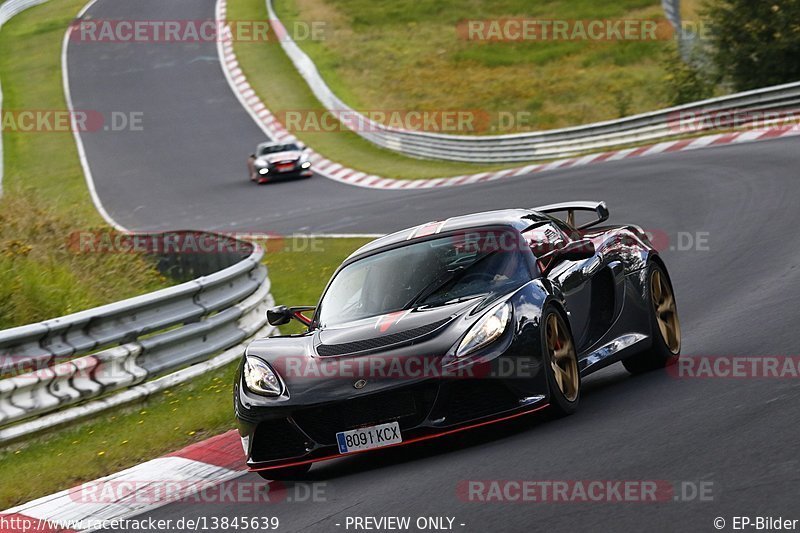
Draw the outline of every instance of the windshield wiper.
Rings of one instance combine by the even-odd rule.
[[[445,271],[443,275],[436,278],[415,295],[402,309],[412,308],[416,304],[423,301],[428,297],[442,288],[455,283],[462,278],[476,265],[485,259],[495,254],[498,250],[494,250],[485,254],[485,255],[474,261],[465,267],[461,266],[454,269]]]
[[[407,309],[412,307],[417,303],[423,300],[433,293],[441,287],[453,280],[456,275],[467,270],[467,267],[458,267],[451,270],[447,270],[441,275],[425,286],[410,300],[403,306],[403,309]]]

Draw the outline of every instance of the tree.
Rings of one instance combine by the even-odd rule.
[[[693,53],[685,60],[681,56],[676,45],[669,46],[663,55],[663,64],[666,71],[665,84],[666,96],[671,105],[682,105],[713,97],[715,92],[716,82],[715,78],[697,57],[700,54]]]
[[[800,80],[800,0],[709,0],[704,9],[703,16],[709,26],[705,36],[710,44],[711,59],[721,78],[730,83],[738,90],[746,90]]]

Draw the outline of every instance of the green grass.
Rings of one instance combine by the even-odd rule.
[[[0,74],[2,81],[4,111],[25,110],[66,110],[61,77],[61,45],[65,29],[85,2],[81,0],[53,0],[40,6],[32,8],[18,15],[3,27],[0,36]],[[4,131],[5,173],[3,184],[6,196],[14,196],[19,189],[26,189],[36,194],[41,204],[52,210],[68,214],[75,227],[89,227],[103,224],[90,199],[71,132],[28,132]]]
[[[48,207],[32,189],[27,191],[11,190],[0,202],[0,319],[0,329],[44,320],[160,289],[173,283],[157,272],[155,260],[141,255],[121,253],[81,253],[68,245],[69,232],[79,230],[68,213]]]
[[[467,173],[475,173],[519,165],[486,165],[414,159],[377,147],[350,131],[330,132],[292,132],[316,151],[332,160],[361,171],[390,178],[418,179],[451,176]],[[238,41],[234,46],[241,67],[251,85],[272,112],[279,116],[282,111],[324,111],[324,107],[318,102],[279,45],[274,43]],[[228,20],[264,20],[267,16],[264,0],[230,0],[228,8]]]
[[[0,201],[0,329],[43,320],[152,291],[173,284],[158,273],[153,261],[131,254],[79,254],[68,249],[67,242],[72,232],[107,228],[93,206],[84,178],[71,132],[22,132],[9,129],[3,132],[5,176],[3,182],[4,194]],[[3,111],[11,113],[26,110],[66,110],[61,81],[61,44],[65,29],[83,4],[84,0],[54,0],[19,15],[6,24],[0,33],[0,71],[4,96]]]
[[[564,19],[664,19],[658,0],[621,0],[613,3],[593,0],[550,0],[542,3],[525,0],[443,0],[431,3],[412,0],[377,2],[370,0],[275,0],[278,15],[290,29],[296,21],[321,21],[325,23],[324,40],[300,40],[299,45],[312,57],[330,88],[355,109],[481,109],[494,118],[492,133],[544,129],[582,124],[660,108],[668,104],[661,88],[665,74],[660,53],[669,46],[666,41],[646,42],[639,41],[611,42],[567,41],[485,42],[469,41],[459,37],[455,28],[460,21],[506,18]],[[500,112],[533,111],[513,128],[502,127],[497,119]],[[231,6],[261,4],[264,0],[231,0]]]
[[[92,420],[43,433],[34,438],[0,449],[0,510],[121,470],[234,428],[231,398],[235,363],[225,368],[151,397],[147,400],[107,414],[96,416]],[[369,239],[320,239],[314,241],[314,251],[292,251],[290,242],[283,249],[268,252],[265,258],[272,282],[272,293],[278,302],[289,304],[315,304],[329,277],[344,258]],[[301,326],[297,323],[283,328],[284,333],[301,331]]]

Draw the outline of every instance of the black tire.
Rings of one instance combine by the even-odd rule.
[[[264,480],[284,480],[289,481],[302,479],[309,471],[311,467],[311,463],[308,464],[283,468],[266,470],[257,472]]]
[[[651,347],[646,351],[630,356],[622,361],[625,368],[632,374],[637,374],[664,368],[676,363],[680,356],[681,335],[676,303],[671,282],[665,269],[655,262],[651,261],[648,266],[647,285],[646,289],[648,306],[650,313],[649,319],[651,331]],[[673,332],[670,338],[665,338],[662,327],[666,314],[658,311],[659,303],[656,298],[660,300],[663,308],[663,292],[660,298],[657,293],[655,298],[653,293],[654,279],[656,275],[663,283],[662,288],[667,287],[672,303],[672,314],[674,314],[674,324],[671,328],[666,325],[667,331]]]
[[[552,305],[547,305],[544,310],[542,315],[540,340],[541,339],[544,367],[550,398],[550,413],[558,417],[570,415],[577,410],[580,398],[581,379],[577,359],[577,353],[573,337],[567,321],[561,312]],[[560,340],[567,340],[572,349],[554,365],[552,356],[553,349],[550,340],[552,333],[548,326],[553,319],[558,325],[558,332]],[[562,379],[568,377],[568,384],[560,385],[553,366],[560,367]],[[565,345],[560,347],[566,349]]]

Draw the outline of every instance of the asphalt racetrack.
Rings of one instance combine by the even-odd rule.
[[[388,191],[359,188],[320,177],[257,187],[247,180],[245,158],[263,135],[231,91],[221,71],[214,44],[71,43],[68,58],[74,108],[142,112],[144,131],[99,131],[82,135],[98,195],[106,209],[118,223],[133,230],[200,229],[286,233],[383,233],[431,220],[485,209],[534,206],[559,201],[593,199],[608,201],[612,222],[632,222],[670,237],[663,253],[674,282],[682,324],[685,356],[797,356],[800,311],[800,212],[800,142],[796,138],[719,147],[593,165],[474,185],[415,191]],[[618,364],[586,379],[580,412],[564,420],[546,420],[536,416],[429,443],[337,460],[314,466],[310,479],[324,484],[325,501],[266,504],[170,504],[146,515],[162,518],[213,516],[278,516],[281,531],[344,531],[346,516],[453,516],[456,531],[713,531],[715,517],[792,515],[798,511],[800,387],[797,379],[684,379],[663,371],[633,378]],[[464,501],[456,491],[462,480],[666,480],[674,484],[712,482],[711,502],[689,497],[654,503],[484,503]],[[213,0],[101,0],[88,11],[90,17],[114,19],[213,19]],[[239,481],[260,480],[253,473]]]

